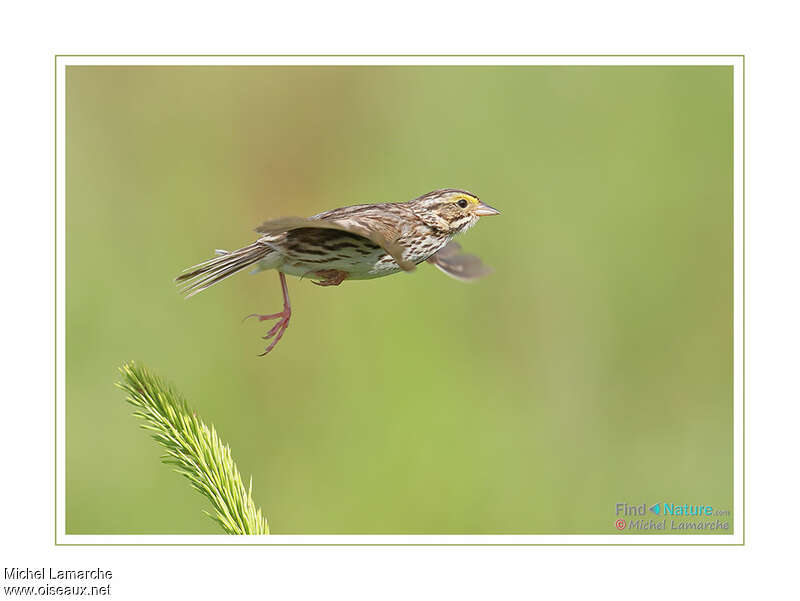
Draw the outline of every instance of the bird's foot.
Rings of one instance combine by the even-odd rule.
[[[259,356],[263,356],[267,354],[274,348],[285,332],[288,327],[290,318],[292,314],[285,274],[279,271],[279,277],[283,295],[284,307],[282,312],[271,314],[252,314],[245,317],[243,321],[251,317],[257,317],[259,322],[263,321],[276,319],[278,320],[275,324],[262,338],[266,340],[273,338],[271,342]]]
[[[320,281],[313,281],[314,284],[321,286],[339,286],[344,280],[348,278],[349,273],[337,270],[321,270],[313,273],[314,277],[320,278]]]
[[[258,356],[264,356],[272,350],[281,338],[288,327],[291,315],[291,307],[285,307],[283,311],[278,313],[262,315],[263,314],[252,314],[245,317],[245,320],[252,317],[257,317],[259,321],[263,321],[276,319],[278,320],[275,324],[262,338],[265,340],[273,339],[263,352]]]

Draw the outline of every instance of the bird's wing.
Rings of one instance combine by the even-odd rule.
[[[317,229],[330,229],[343,231],[363,237],[384,249],[404,271],[411,271],[415,270],[415,264],[403,258],[403,247],[397,243],[396,238],[391,236],[390,230],[378,223],[372,224],[362,219],[362,223],[354,223],[352,219],[345,220],[292,217],[286,217],[265,222],[255,230],[264,234],[276,234],[293,230],[306,228]]]
[[[456,242],[452,241],[427,260],[447,275],[462,281],[470,281],[475,280],[490,274],[493,270],[482,262],[480,258],[474,255],[461,252],[461,246]]]

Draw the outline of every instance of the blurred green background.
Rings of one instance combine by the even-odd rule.
[[[177,386],[201,416],[213,423],[231,449],[274,533],[614,533],[615,503],[687,502],[732,508],[732,70],[720,67],[71,67],[67,70],[66,357],[67,409],[66,529],[68,533],[219,533],[203,498],[159,460],[160,448],[144,433],[114,384],[120,364],[135,358]],[[289,331],[273,353],[260,359],[266,325],[240,321],[244,315],[282,308],[277,274],[240,274],[187,301],[177,293],[171,278],[220,249],[248,245],[260,221],[285,215],[308,215],[347,204],[406,200],[439,187],[466,188],[503,212],[460,237],[461,244],[496,269],[493,275],[471,286],[455,281],[426,264],[413,273],[325,288],[290,278],[294,314]]]

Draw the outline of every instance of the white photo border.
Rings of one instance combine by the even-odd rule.
[[[55,55],[55,147],[56,284],[55,474],[55,545],[337,545],[488,545],[511,546],[544,545],[745,545],[744,500],[744,164],[744,55],[735,55]],[[603,535],[291,535],[272,534],[264,536],[194,535],[74,535],[65,532],[65,438],[65,101],[66,68],[75,65],[119,66],[146,65],[176,66],[309,65],[374,65],[547,66],[551,65],[598,66],[623,65],[657,66],[710,65],[733,67],[733,217],[734,229],[733,266],[734,321],[733,376],[733,447],[734,451],[733,530],[732,534],[672,534],[646,535],[626,533]]]

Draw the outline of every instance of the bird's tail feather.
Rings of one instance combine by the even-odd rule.
[[[202,263],[186,269],[182,274],[175,278],[175,282],[183,286],[180,291],[188,298],[204,290],[252,264],[261,260],[273,251],[267,246],[258,242],[234,251],[216,251],[217,256]]]

